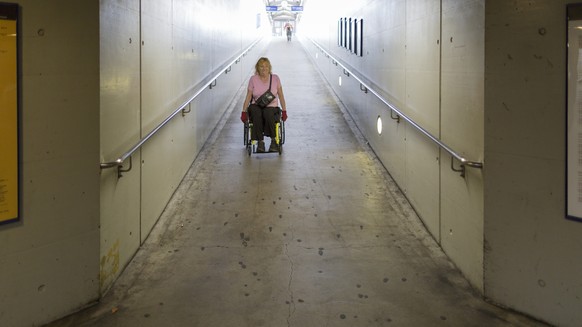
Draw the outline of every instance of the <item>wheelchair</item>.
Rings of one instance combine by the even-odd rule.
[[[257,153],[256,150],[258,145],[258,141],[251,139],[253,123],[248,119],[244,124],[244,144],[246,148],[248,154],[250,157],[252,153]],[[278,152],[281,156],[283,149],[283,145],[285,142],[285,132],[284,121],[281,119],[282,115],[282,110],[283,109],[279,108],[279,118],[276,122],[275,127],[275,140],[278,146]],[[268,135],[268,130],[263,133],[265,137],[271,137],[271,135]],[[272,152],[266,151],[263,153],[270,153]]]

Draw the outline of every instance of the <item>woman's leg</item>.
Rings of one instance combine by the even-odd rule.
[[[276,124],[279,119],[279,107],[266,107],[263,113],[265,121],[265,130],[268,131],[268,135],[272,138],[271,139],[270,151],[278,151],[277,145],[275,140],[276,136]]]
[[[262,108],[257,105],[251,105],[248,110],[250,113],[250,119],[253,124],[251,135],[251,140],[257,140],[258,142],[256,152],[265,152],[265,145],[263,140],[264,124],[264,112]]]
[[[256,105],[250,105],[248,110],[250,115],[250,119],[253,124],[251,139],[261,141],[263,140],[263,136],[264,126],[263,109]]]
[[[278,107],[267,107],[263,109],[263,116],[265,124],[264,129],[267,135],[273,138],[275,137],[275,126],[278,119],[278,115],[279,109]]]

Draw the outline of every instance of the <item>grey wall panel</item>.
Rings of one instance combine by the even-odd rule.
[[[410,117],[433,135],[439,136],[440,112],[439,104],[440,90],[439,80],[440,60],[440,1],[436,0],[426,1],[407,1],[406,14],[405,60],[405,104],[402,108],[404,114]]]
[[[483,101],[484,91],[484,55],[485,33],[484,27],[485,1],[456,1],[448,0],[442,2],[443,11],[442,26],[441,111],[441,119],[440,137],[447,144],[471,160],[484,160],[484,134],[483,127],[484,105]],[[477,169],[467,169],[466,177],[462,178],[450,169],[451,157],[443,151],[441,175],[441,227],[441,245],[449,257],[461,268],[476,287],[483,290],[483,246],[483,182],[482,171]]]
[[[21,172],[20,194],[21,208],[19,222],[0,226],[0,326],[38,326],[75,310],[82,303],[93,301],[99,297],[99,172],[97,164],[99,160],[99,16],[98,3],[61,0],[33,1],[17,1],[11,1],[20,5],[21,13],[19,79],[21,85],[20,104],[20,137],[21,154],[19,161]]]
[[[466,156],[479,159],[483,156],[483,135],[484,97],[485,33],[484,29],[485,19],[485,3],[481,1],[469,1],[460,3],[450,1],[443,1],[442,80],[442,119],[442,139],[454,148],[462,148]]]
[[[405,107],[406,99],[406,71],[405,69],[406,63],[405,30],[403,25],[391,30],[371,36],[365,40],[366,44],[378,44],[387,43],[377,48],[374,46],[365,46],[368,58],[363,62],[363,69],[370,72],[367,78],[376,85],[383,86],[380,90],[386,95],[387,99],[400,108]],[[376,50],[370,52],[370,49]]]
[[[179,92],[175,87],[175,73],[177,69],[174,59],[173,1],[169,0],[163,1],[147,1],[141,1],[141,136],[145,135],[167,117],[176,107],[176,102]],[[173,192],[173,187],[179,179],[174,173],[173,138],[174,134],[173,130],[179,126],[178,120],[173,120],[143,147],[141,153],[142,194],[141,217],[141,241],[143,242],[149,233]]]
[[[439,166],[440,162],[439,153],[439,149],[435,144],[427,142],[426,137],[420,134],[410,125],[406,124],[404,145],[405,149],[404,160],[405,158],[405,182],[402,188],[404,193],[421,218],[428,230],[433,236],[435,240],[440,241],[440,229],[441,219],[439,210],[440,206],[439,190],[440,186]]]
[[[138,0],[121,2],[113,1],[102,1],[100,9],[100,73],[101,77],[100,94],[100,149],[102,162],[114,160],[136,143],[141,137],[140,60],[140,9]],[[100,285],[103,293],[110,286],[140,246],[140,181],[139,174],[125,174],[123,178],[117,179],[117,169],[103,170],[101,176],[101,197],[100,201],[101,215],[100,224],[101,230],[100,253]],[[133,158],[134,169],[139,172],[141,158],[138,152]]]
[[[538,317],[558,326],[579,326],[582,319],[582,295],[580,249],[582,249],[582,223],[565,219],[565,187],[566,61],[566,4],[571,1],[544,0],[531,3],[524,2],[486,1],[485,21],[485,141],[486,168],[484,172],[485,190],[485,283],[485,293],[495,301]]]
[[[440,85],[439,81],[440,69],[440,45],[438,41],[440,32],[440,0],[427,0],[423,1],[406,1],[405,66],[405,103],[401,108],[403,112],[430,133],[438,137],[440,133]],[[405,182],[402,189],[435,239],[440,241],[439,182],[439,149],[423,135],[406,123],[405,150]]]
[[[381,117],[383,128],[382,134],[369,139],[373,148],[380,158],[394,180],[403,185],[406,180],[405,176],[406,168],[406,124],[402,123],[398,123],[392,119],[390,111],[386,109],[386,106],[374,97],[370,97],[371,108],[376,115]]]
[[[407,1],[399,0],[392,0],[381,3],[377,0],[373,5],[365,6],[362,16],[364,20],[364,57],[356,60],[361,62],[362,72],[366,72],[366,78],[376,85],[390,101],[400,108],[405,108],[406,98],[406,86],[407,34],[406,11]]]
[[[101,234],[99,258],[100,268],[99,276],[101,293],[105,292],[112,284],[135,253],[141,244],[140,217],[140,183],[139,174],[124,174],[123,178],[117,179],[117,169],[111,169],[101,172],[101,223],[100,228]],[[138,171],[141,159],[139,154],[133,157],[134,170]]]
[[[442,153],[441,172],[441,245],[447,254],[464,273],[467,277],[479,290],[483,291],[483,249],[487,246],[484,242],[483,229],[483,178],[481,174],[472,170],[467,172],[466,178],[459,177],[459,173],[451,171],[450,164],[451,157]]]

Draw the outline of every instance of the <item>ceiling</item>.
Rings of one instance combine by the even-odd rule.
[[[264,0],[266,6],[277,6],[279,10],[275,11],[268,11],[267,13],[270,17],[272,21],[296,21],[300,20],[301,11],[292,11],[292,6],[303,6],[304,0]]]

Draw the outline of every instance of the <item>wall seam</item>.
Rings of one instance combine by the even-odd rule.
[[[142,21],[142,0],[139,0],[139,65],[139,131],[140,139],[143,138],[143,97],[142,64],[142,50],[143,46]],[[142,241],[142,210],[143,184],[142,153],[143,155],[142,148],[140,148],[139,153],[140,158],[139,163],[139,225],[139,242],[141,247]]]
[[[439,119],[438,128],[438,138],[442,140],[442,72],[442,56],[443,22],[443,9],[442,0],[439,0],[439,38],[438,42],[439,48],[439,79],[438,92],[439,96],[438,103],[438,115]],[[438,197],[438,233],[437,242],[442,246],[441,242],[442,240],[442,172],[442,158],[441,154],[443,149],[439,149],[439,158],[438,162],[439,166],[438,173],[438,181],[439,185],[438,190],[439,190]]]

